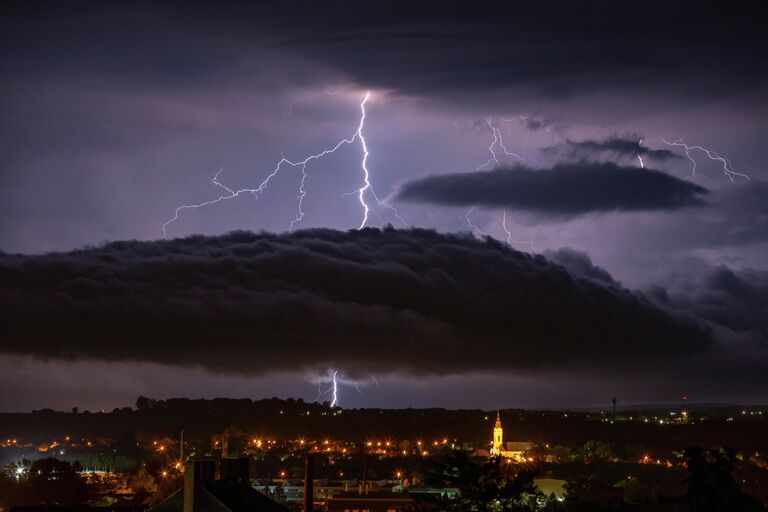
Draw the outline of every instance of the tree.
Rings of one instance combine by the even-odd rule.
[[[585,443],[582,449],[585,462],[589,462],[596,459],[600,460],[609,461],[615,458],[610,444],[605,442],[590,440]]]
[[[65,506],[82,505],[87,499],[87,485],[69,463],[52,458],[45,458],[33,462],[23,476],[18,478],[15,501],[16,505],[60,505]]]
[[[762,511],[766,510],[756,499],[741,492],[740,488],[732,475],[736,458],[735,451],[728,449],[716,449],[704,450],[698,447],[685,449],[684,453],[689,474],[687,481],[688,488],[686,496],[689,502],[692,512],[717,512],[721,511],[742,512]]]
[[[156,405],[156,401],[152,399],[143,396],[139,396],[135,403],[136,410],[143,411],[151,409],[152,407]]]
[[[604,478],[597,474],[590,474],[568,482],[565,485],[566,495],[569,501],[586,502],[594,502],[598,500],[600,496],[608,491],[612,487]]]
[[[462,511],[491,512],[530,510],[528,501],[539,494],[533,483],[534,471],[507,462],[498,457],[479,463],[470,459],[466,452],[456,451],[437,459],[426,461],[422,472],[425,484],[429,485],[458,488],[460,496],[448,503],[449,507]]]

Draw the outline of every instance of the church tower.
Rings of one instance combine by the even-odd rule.
[[[494,455],[500,455],[503,448],[503,431],[500,418],[500,414],[497,410],[497,416],[494,429],[493,430],[493,446],[491,452]]]

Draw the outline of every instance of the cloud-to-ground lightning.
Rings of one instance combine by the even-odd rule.
[[[335,369],[331,369],[324,375],[318,378],[318,394],[315,400],[318,403],[322,397],[326,395],[331,395],[330,407],[341,407],[340,400],[340,387],[345,386],[354,387],[361,395],[360,382],[339,376],[339,371]],[[323,384],[329,384],[328,389],[323,389]],[[375,378],[371,375],[371,379],[375,382]]]
[[[638,151],[637,155],[640,165],[641,168],[644,168],[644,162],[642,158],[642,156]],[[641,147],[644,139],[642,137],[638,142],[638,147]]]
[[[705,148],[699,145],[689,145],[681,138],[675,141],[668,141],[660,136],[659,138],[662,142],[670,146],[675,146],[683,148],[686,156],[691,163],[691,171],[693,175],[695,175],[697,162],[691,155],[691,151],[696,150],[703,152],[710,160],[720,162],[725,176],[733,182],[735,181],[735,177],[741,177],[751,181],[751,178],[745,174],[732,170],[726,158],[719,155],[716,151]]]
[[[305,185],[307,176],[307,165],[313,161],[335,152],[343,146],[359,141],[363,153],[361,168],[363,175],[362,186],[355,192],[363,210],[363,217],[358,229],[362,229],[366,225],[371,208],[365,198],[369,195],[381,206],[390,210],[397,219],[405,226],[405,222],[394,207],[384,204],[376,194],[370,180],[370,172],[367,165],[369,153],[366,139],[363,132],[366,116],[366,105],[370,97],[371,92],[367,91],[360,105],[360,118],[356,131],[349,137],[341,139],[334,146],[299,161],[293,161],[282,156],[272,171],[257,187],[234,190],[222,184],[217,180],[222,171],[217,172],[213,180],[214,185],[223,189],[228,193],[211,200],[196,204],[182,205],[175,209],[174,216],[162,225],[163,237],[167,237],[167,228],[178,219],[181,213],[186,210],[192,210],[209,206],[244,195],[249,194],[257,198],[262,195],[272,179],[278,174],[284,165],[299,169],[301,176],[297,199],[298,200],[296,217],[290,222],[289,229],[292,230],[296,224],[302,221],[304,216],[303,201],[306,195]]]
[[[334,371],[332,379],[332,400],[330,405],[331,407],[335,407],[338,403],[338,383],[336,379],[337,379],[337,371]]]

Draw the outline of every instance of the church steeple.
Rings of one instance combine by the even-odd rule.
[[[500,413],[501,412],[497,411],[497,416],[494,429],[493,430],[493,443],[491,453],[494,455],[500,455],[503,447],[503,430],[500,418]]]

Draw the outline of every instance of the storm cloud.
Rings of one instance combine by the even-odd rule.
[[[706,353],[712,342],[708,330],[689,317],[681,316],[628,291],[575,276],[545,258],[515,251],[496,241],[423,230],[400,231],[390,228],[343,232],[321,229],[283,235],[236,232],[216,237],[196,236],[172,241],[111,243],[95,248],[36,256],[0,255],[0,319],[4,332],[2,353],[31,355],[39,358],[138,361],[201,366],[208,369],[253,374],[326,367],[330,365],[411,373],[419,375],[480,371],[532,371],[563,368],[576,371],[608,362],[618,365]]]
[[[621,285],[608,271],[601,267],[594,264],[588,254],[568,247],[564,247],[557,250],[547,250],[543,254],[548,260],[561,265],[574,275],[580,277],[591,279],[606,285],[620,287]]]
[[[688,312],[713,324],[719,325],[735,332],[745,334],[761,342],[764,347],[768,338],[768,272],[751,268],[733,269],[722,264],[694,273],[674,273],[669,276],[664,286],[653,286],[648,293],[661,303],[679,310]]]
[[[592,159],[607,157],[619,160],[633,159],[639,156],[658,162],[662,162],[681,158],[678,154],[666,149],[652,149],[642,144],[639,136],[632,139],[625,137],[612,136],[604,139],[575,141],[568,139],[559,144],[542,148],[543,153],[577,160]]]
[[[182,11],[162,2],[135,2],[129,8],[73,1],[65,7],[12,1],[2,26],[3,41],[16,49],[10,60],[15,71],[38,74],[43,69],[70,77],[105,73],[139,83],[182,84],[186,87],[208,87],[214,82],[239,83],[251,81],[260,71],[253,56],[263,46],[318,63],[332,73],[350,77],[353,81],[410,95],[436,95],[464,100],[514,88],[554,99],[603,91],[642,91],[671,92],[679,97],[710,97],[764,86],[766,45],[758,30],[744,30],[745,24],[759,26],[763,15],[744,8],[725,7],[715,2],[700,2],[695,10],[682,3],[656,1],[630,5],[581,0],[567,3],[553,1],[513,3],[490,2],[484,8],[458,1],[441,2],[440,7],[403,1],[354,3],[335,1],[312,4],[289,2],[231,2],[221,5],[194,2]],[[296,68],[290,79],[305,81]]]
[[[434,175],[403,183],[393,199],[406,202],[419,202],[451,206],[480,206],[490,208],[507,208],[552,217],[566,217],[598,212],[672,210],[705,205],[702,197],[709,193],[705,188],[656,170],[622,166],[611,163],[576,162],[558,164],[550,168],[536,170],[524,167],[502,168],[490,171]]]

